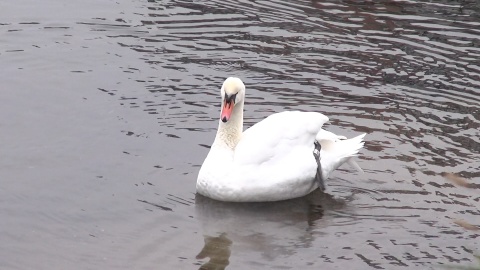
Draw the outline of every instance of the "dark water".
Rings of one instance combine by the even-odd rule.
[[[262,269],[437,269],[441,267],[480,266],[474,256],[480,253],[480,192],[480,5],[474,1],[393,1],[377,3],[372,1],[196,1],[0,1],[0,143],[0,269],[199,269],[203,264],[205,269]],[[366,171],[362,176],[348,169],[337,171],[328,182],[328,194],[316,192],[304,198],[271,204],[227,204],[195,196],[196,175],[212,141],[217,125],[220,85],[226,76],[239,76],[247,84],[246,122],[249,126],[271,113],[291,109],[319,111],[331,117],[330,131],[350,136],[367,131],[366,145],[357,161]],[[457,185],[443,176],[451,172],[466,179],[469,184]]]

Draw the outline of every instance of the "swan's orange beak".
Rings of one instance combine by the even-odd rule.
[[[226,122],[230,119],[234,106],[234,102],[231,100],[225,99],[224,105],[221,111],[221,118],[222,122]]]

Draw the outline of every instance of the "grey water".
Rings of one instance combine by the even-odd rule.
[[[448,269],[480,267],[476,257],[480,252],[480,37],[480,5],[475,1],[246,1],[120,0],[96,1],[25,0],[0,2],[0,269]],[[239,76],[246,84],[245,126],[250,126],[274,112],[297,110],[322,112],[331,118],[325,129],[350,137],[363,132],[369,133],[357,161],[366,173],[360,174],[345,165],[328,179],[326,194],[317,190],[304,198],[274,203],[235,204],[218,202],[195,195],[195,178],[215,135],[219,112],[219,88],[227,76]],[[451,178],[468,182],[461,186]]]

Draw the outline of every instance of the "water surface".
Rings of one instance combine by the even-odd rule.
[[[480,196],[480,12],[475,1],[392,1],[383,3],[347,1],[123,1],[28,1],[0,3],[0,100],[2,154],[0,158],[0,268],[5,269],[39,269],[62,268],[101,269],[227,269],[428,269],[478,265],[474,255],[479,254]],[[196,176],[215,134],[219,112],[219,86],[227,76],[240,76],[248,87],[244,121],[248,127],[272,113],[287,110],[320,111],[331,118],[328,130],[350,137],[363,132],[369,133],[358,161],[366,173],[360,175],[346,166],[329,178],[327,195],[317,191],[303,198],[278,203],[236,204],[218,202],[195,195]],[[448,180],[450,172],[469,181],[463,187]]]

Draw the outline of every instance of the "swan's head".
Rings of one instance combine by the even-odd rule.
[[[245,95],[245,86],[242,81],[238,78],[234,77],[228,77],[224,82],[221,89],[222,102],[221,119],[223,123],[227,122],[230,118],[234,109],[235,105],[242,103],[244,99]],[[244,108],[239,108],[242,109]]]

